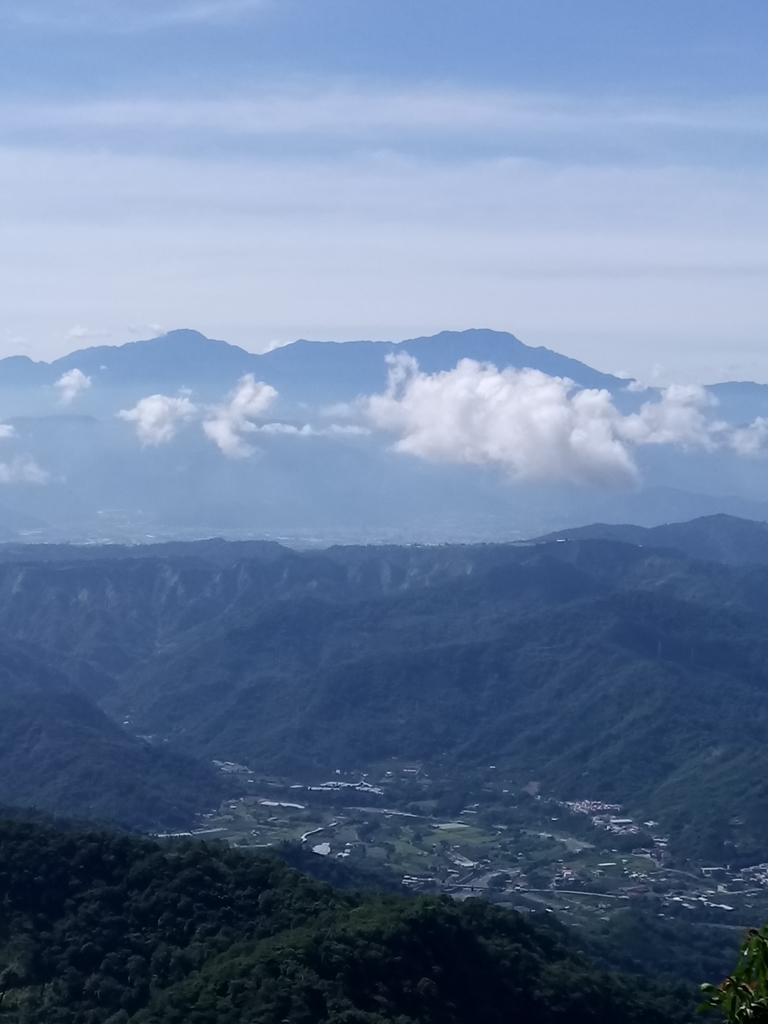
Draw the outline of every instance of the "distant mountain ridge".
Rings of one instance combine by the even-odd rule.
[[[627,381],[545,348],[528,346],[507,332],[477,329],[415,338],[396,343],[386,341],[322,342],[301,340],[259,355],[188,329],[143,341],[82,349],[47,364],[16,355],[0,361],[0,423],[8,425],[0,441],[0,540],[91,541],[194,539],[220,535],[233,539],[283,539],[300,544],[388,542],[423,543],[513,540],[587,522],[655,524],[721,512],[768,520],[768,460],[742,457],[727,444],[637,445],[627,455],[637,463],[641,485],[637,490],[581,485],[559,476],[542,481],[516,476],[506,461],[419,458],[396,449],[397,433],[373,425],[356,399],[386,390],[388,354],[411,354],[426,374],[452,370],[463,357],[505,368],[528,368],[573,380],[578,388],[606,389],[620,414],[636,412],[644,402],[659,400],[658,390],[628,390]],[[277,397],[258,422],[242,424],[244,458],[229,458],[201,428],[205,416],[220,414],[240,379],[248,373],[276,389]],[[736,427],[768,414],[768,385],[732,382],[715,385],[709,391],[719,404],[711,413]],[[154,395],[168,396],[171,407],[183,397],[196,407],[171,419],[163,442],[138,430],[137,404]],[[75,368],[85,375],[68,401],[56,382]]]
[[[339,400],[381,390],[385,379],[384,361],[389,354],[406,353],[415,357],[424,372],[431,373],[452,369],[461,358],[470,358],[500,367],[532,368],[553,376],[567,377],[583,388],[604,388],[616,396],[625,392],[630,380],[598,370],[580,361],[541,346],[529,346],[508,332],[485,329],[441,332],[396,342],[366,340],[341,342],[300,339],[264,353],[253,353],[226,341],[212,339],[193,329],[177,329],[151,339],[79,349],[50,362],[36,361],[21,354],[0,359],[0,389],[52,386],[65,372],[77,368],[104,387],[121,388],[140,386],[161,387],[231,387],[238,377],[249,372],[291,395],[318,401]],[[768,385],[744,380],[709,384],[709,390],[725,414],[753,418],[768,411]]]
[[[0,387],[52,385],[64,372],[77,368],[103,385],[123,387],[128,385],[208,387],[211,383],[233,385],[237,377],[250,372],[281,390],[301,391],[303,396],[323,400],[340,399],[381,390],[385,379],[385,357],[403,351],[415,357],[425,373],[452,369],[461,358],[468,357],[502,366],[531,367],[552,375],[567,376],[583,387],[605,387],[612,391],[625,386],[627,382],[542,347],[529,347],[509,333],[480,329],[457,332],[447,331],[398,343],[385,341],[323,342],[302,340],[256,355],[230,343],[210,339],[195,330],[174,330],[161,337],[114,346],[99,346],[78,350],[49,363],[36,362],[25,356],[14,356],[0,360]]]
[[[606,524],[600,523],[559,531],[537,538],[540,543],[565,539],[577,541],[595,539],[621,541],[640,546],[674,549],[694,558],[734,565],[746,565],[751,564],[768,565],[768,523],[752,521],[724,514],[718,514],[698,518],[689,522],[665,524],[654,527],[645,527],[629,524]]]

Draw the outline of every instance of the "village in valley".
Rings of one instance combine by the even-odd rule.
[[[437,768],[393,761],[358,772],[334,771],[330,778],[300,781],[260,775],[235,762],[217,761],[215,766],[232,781],[233,795],[222,807],[205,815],[192,835],[255,851],[297,851],[337,865],[336,875],[347,869],[352,884],[375,880],[416,893],[445,893],[457,899],[480,897],[521,912],[553,912],[572,927],[604,919],[629,906],[642,906],[661,918],[685,918],[708,926],[740,930],[768,917],[768,863],[734,869],[726,865],[679,863],[670,852],[670,838],[654,819],[637,820],[620,805],[589,799],[563,801],[546,794],[538,782],[515,783],[494,766],[452,779]]]

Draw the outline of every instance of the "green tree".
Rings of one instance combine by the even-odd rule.
[[[723,1012],[729,1024],[768,1024],[768,924],[759,929],[750,930],[741,948],[737,968],[719,986],[707,985],[701,986],[706,998],[701,1010],[716,1008]]]

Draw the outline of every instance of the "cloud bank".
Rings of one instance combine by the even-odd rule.
[[[739,430],[705,415],[715,401],[702,387],[674,385],[662,390],[659,400],[645,402],[637,413],[621,415],[607,390],[577,389],[571,380],[528,369],[504,369],[463,358],[453,370],[432,374],[422,373],[411,355],[388,356],[389,370],[387,391],[368,398],[363,407],[375,426],[399,435],[395,450],[431,461],[498,465],[520,480],[559,481],[602,486],[629,486],[639,481],[631,446],[651,444],[676,445],[710,450],[726,446],[741,454],[757,454],[768,436],[768,421],[760,419]]]
[[[91,386],[92,382],[91,378],[82,373],[78,368],[74,368],[66,372],[56,381],[54,386],[60,391],[60,399],[63,405],[71,404],[76,397]]]
[[[768,417],[738,428],[712,415],[717,404],[712,395],[699,385],[672,385],[660,391],[631,414],[620,413],[607,389],[579,389],[572,380],[531,369],[499,368],[465,358],[454,369],[431,374],[422,372],[412,355],[388,355],[388,383],[384,393],[358,398],[355,402],[320,410],[321,414],[358,421],[319,427],[261,420],[279,396],[275,388],[250,374],[243,376],[224,402],[213,405],[196,404],[187,396],[154,395],[141,399],[133,409],[120,411],[121,419],[135,424],[138,437],[146,446],[170,443],[182,423],[198,420],[206,437],[229,459],[245,458],[255,451],[245,438],[252,434],[304,437],[365,435],[376,429],[397,435],[394,450],[429,461],[496,466],[520,480],[564,482],[602,487],[628,487],[640,482],[633,451],[640,445],[668,445],[708,451],[725,448],[745,457],[760,454],[768,443]]]

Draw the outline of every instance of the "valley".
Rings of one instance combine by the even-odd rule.
[[[768,863],[743,867],[676,861],[657,822],[634,820],[622,807],[592,800],[562,801],[541,792],[538,783],[520,784],[492,768],[466,774],[459,782],[426,766],[391,761],[372,767],[369,772],[334,773],[332,778],[305,783],[254,773],[239,765],[236,788],[219,810],[206,812],[197,827],[173,836],[223,842],[245,851],[273,852],[329,881],[378,887],[415,894],[445,894],[460,901],[474,896],[523,914],[551,914],[591,942],[623,932],[631,919],[635,928],[650,935],[650,919],[687,943],[695,940],[704,952],[704,965],[683,951],[678,972],[696,982],[702,969],[717,979],[732,959],[746,929],[768,919]],[[649,949],[639,949],[634,968],[653,973],[653,958]]]
[[[612,968],[695,984],[725,976],[744,930],[768,918],[768,647],[768,570],[759,557],[765,525],[717,517],[667,530],[661,547],[610,537],[561,537],[518,544],[356,547],[295,551],[277,544],[210,542],[129,547],[0,547],[0,803],[162,836],[162,843],[198,842],[254,855],[273,854],[333,886],[487,903],[566,926],[588,953]]]

